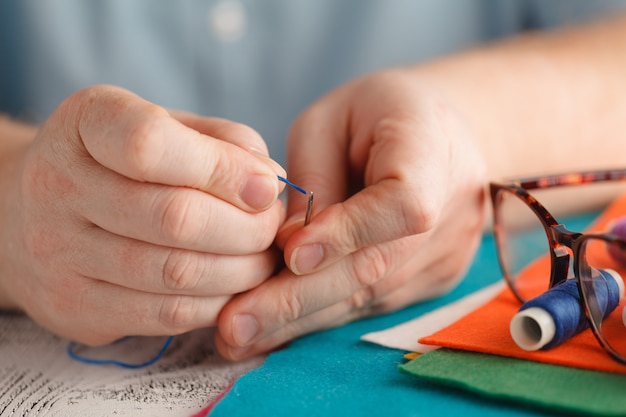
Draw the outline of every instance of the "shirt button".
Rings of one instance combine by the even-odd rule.
[[[233,0],[221,0],[210,9],[208,17],[208,22],[210,30],[218,39],[224,42],[235,42],[241,39],[244,35],[246,31],[247,21],[247,17],[245,8],[239,1]]]

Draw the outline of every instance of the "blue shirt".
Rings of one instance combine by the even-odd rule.
[[[284,140],[290,124],[300,111],[322,94],[353,77],[382,68],[411,64],[524,30],[556,26],[624,5],[619,1],[557,0],[545,1],[511,0],[202,0],[1,0],[0,5],[0,111],[35,122],[42,122],[62,99],[78,89],[92,84],[109,83],[128,88],[146,99],[167,107],[184,109],[206,115],[224,117],[247,124],[259,131],[268,143],[273,157],[284,164]]]

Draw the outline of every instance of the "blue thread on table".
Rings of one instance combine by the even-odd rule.
[[[136,369],[149,366],[158,361],[163,355],[173,340],[173,336],[168,336],[168,337],[160,349],[154,357],[144,362],[135,364],[130,363],[113,359],[99,359],[91,358],[77,354],[74,350],[80,345],[74,342],[70,342],[67,348],[67,353],[70,358],[83,363],[94,365],[112,365],[130,369]],[[114,343],[120,343],[128,338],[122,338]]]

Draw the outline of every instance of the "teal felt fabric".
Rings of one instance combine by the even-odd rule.
[[[488,235],[484,239],[466,278],[456,289],[446,296],[416,305],[391,314],[358,321],[341,327],[309,335],[296,340],[285,349],[272,353],[262,366],[241,377],[226,396],[212,410],[210,417],[259,416],[319,417],[324,416],[442,416],[486,417],[551,416],[562,415],[517,404],[493,400],[406,375],[398,371],[398,366],[406,362],[403,356],[404,352],[360,341],[360,336],[366,333],[384,329],[409,320],[444,305],[500,279],[501,275],[497,262],[492,237]],[[577,223],[566,223],[574,230],[584,227],[589,218]]]
[[[626,375],[573,368],[486,354],[446,349],[441,349],[423,355],[399,367],[402,372],[433,382],[462,389],[493,399],[510,401],[546,409],[587,416],[626,416]]]

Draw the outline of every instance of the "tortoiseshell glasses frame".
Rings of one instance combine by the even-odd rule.
[[[582,233],[569,230],[562,224],[538,201],[527,191],[531,190],[614,181],[626,181],[626,169],[615,169],[603,171],[590,171],[578,173],[569,173],[519,179],[502,183],[489,183],[493,212],[493,230],[498,256],[498,260],[506,282],[520,303],[527,301],[516,287],[515,280],[510,271],[506,260],[502,215],[500,208],[502,201],[506,198],[515,196],[531,209],[542,224],[549,245],[551,262],[549,284],[546,289],[552,288],[567,279],[570,266],[570,250],[573,256],[574,276],[576,280],[582,309],[597,340],[608,354],[617,361],[626,365],[626,356],[619,353],[606,341],[602,333],[602,323],[596,323],[592,315],[587,292],[581,282],[589,273],[590,269],[583,252],[589,240],[600,240],[626,251],[626,241],[616,235],[600,233]],[[626,338],[626,327],[623,334]]]

